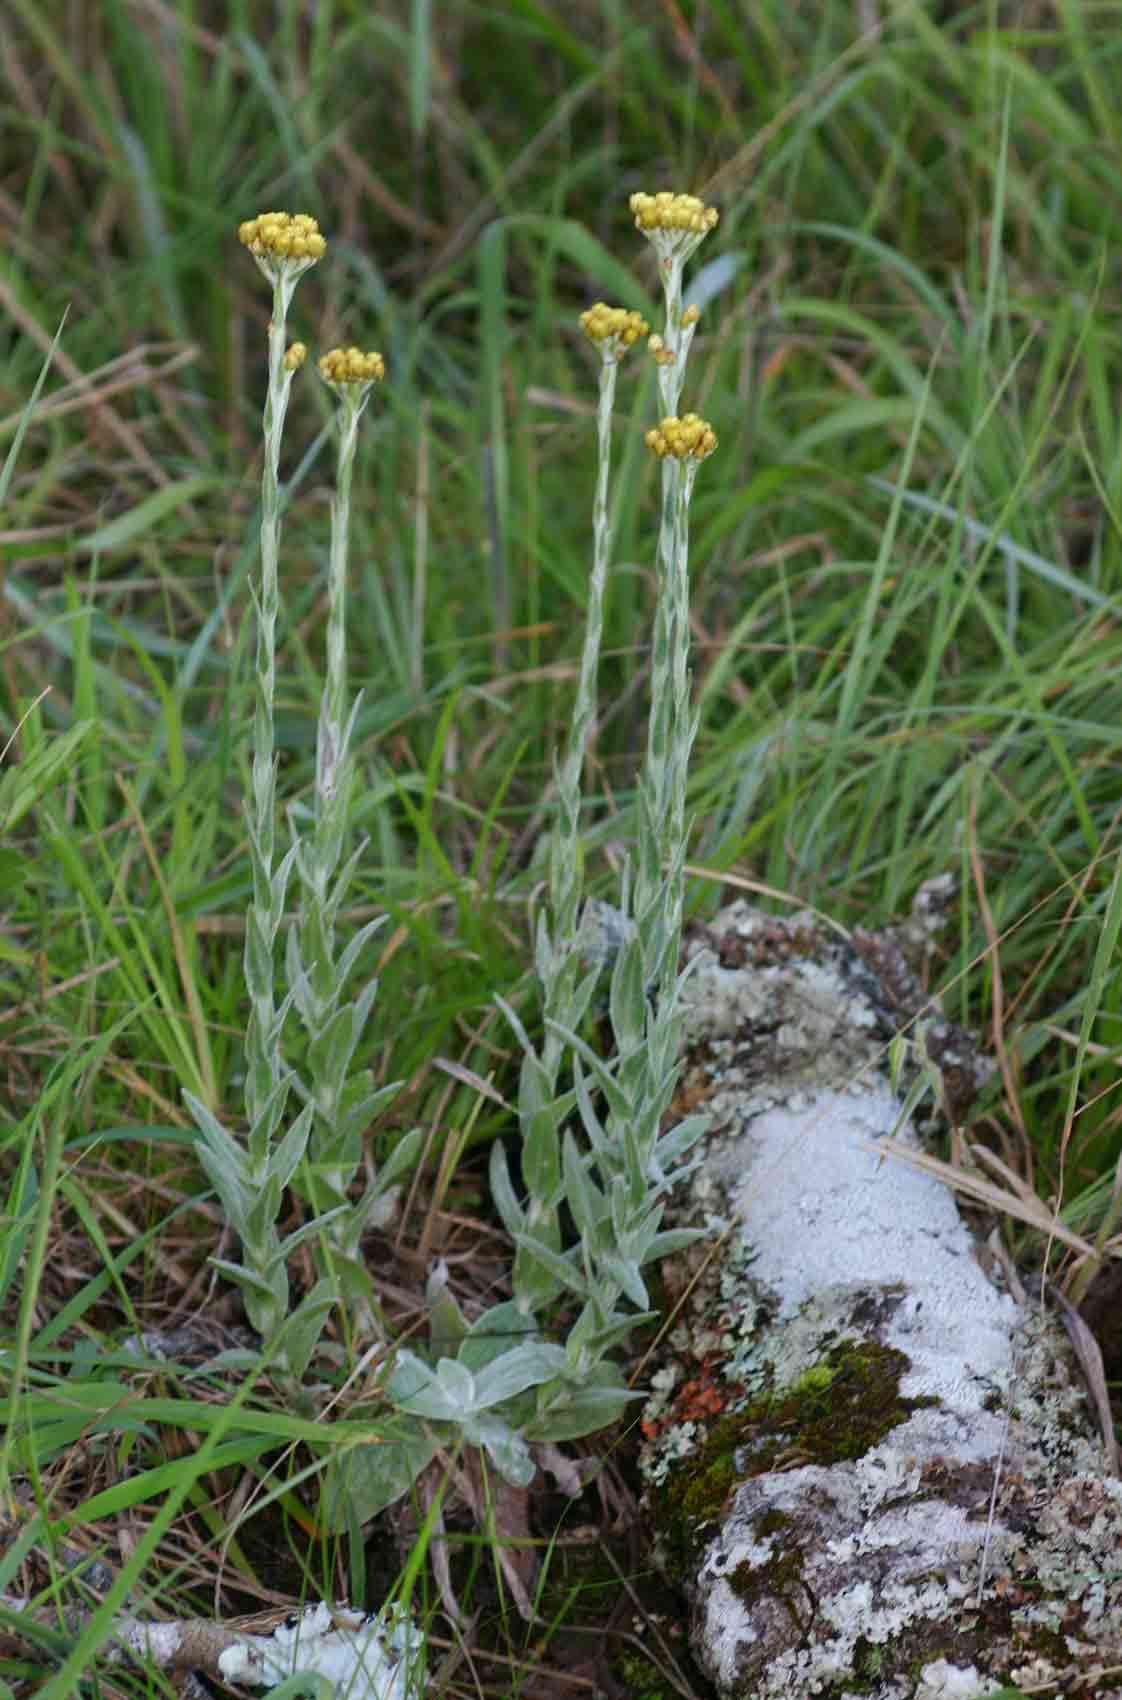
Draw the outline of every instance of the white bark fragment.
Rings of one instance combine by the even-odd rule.
[[[269,1636],[243,1636],[218,1656],[218,1673],[228,1682],[273,1688],[295,1674],[315,1673],[327,1679],[340,1700],[416,1700],[425,1687],[422,1674],[423,1644],[421,1635],[401,1613],[385,1621],[381,1616],[373,1618],[347,1622],[321,1602],[279,1627]]]
[[[981,1266],[952,1194],[930,1175],[884,1157],[875,1140],[886,1133],[917,1144],[880,1072],[893,1024],[886,996],[856,953],[805,915],[780,923],[737,903],[714,923],[688,983],[691,1108],[703,1092],[716,1129],[684,1214],[729,1232],[714,1261],[700,1273],[644,1421],[651,1513],[668,1559],[683,1568],[695,1655],[722,1695],[768,1700],[853,1691],[882,1700],[968,1700],[1017,1679],[1064,1684],[1116,1659],[1122,1636],[1122,1484],[1108,1474],[1061,1324],[999,1290]],[[953,1066],[970,1067],[961,1045]]]
[[[424,1635],[402,1608],[392,1602],[376,1614],[360,1613],[345,1605],[330,1607],[322,1601],[261,1632],[200,1618],[150,1622],[125,1614],[114,1620],[111,1639],[101,1655],[109,1666],[141,1660],[168,1672],[203,1672],[231,1683],[272,1689],[296,1674],[314,1674],[326,1679],[336,1700],[420,1700],[426,1689]],[[13,1613],[26,1611],[57,1629],[57,1612],[30,1612],[26,1601],[0,1594],[0,1604]],[[66,1616],[63,1626],[75,1637],[81,1634],[89,1611]]]

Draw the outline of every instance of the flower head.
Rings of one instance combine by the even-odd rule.
[[[290,345],[285,354],[283,364],[286,371],[293,374],[302,367],[307,357],[307,348],[304,343],[297,341]]]
[[[670,416],[663,419],[658,426],[647,432],[645,439],[647,445],[659,459],[670,457],[680,460],[690,459],[698,461],[708,457],[718,446],[718,440],[711,426],[696,414],[690,413],[680,418]]]
[[[638,312],[609,306],[601,301],[580,315],[579,323],[587,338],[600,348],[605,360],[615,360],[649,331],[648,325]]]
[[[639,192],[632,195],[629,203],[637,228],[649,239],[664,262],[675,260],[684,261],[718,222],[719,214],[715,207],[705,205],[697,196],[660,191],[654,194]]]
[[[317,221],[306,214],[290,214],[286,212],[266,212],[242,223],[237,231],[239,239],[257,259],[276,262],[287,260],[312,264],[322,258],[326,250],[326,241],[320,233]]]
[[[293,292],[300,277],[324,255],[327,246],[315,220],[306,214],[289,214],[285,212],[267,212],[242,223],[238,229],[238,238],[254,257],[260,270],[278,294],[279,314],[275,309],[274,316],[281,327]]]
[[[318,360],[318,368],[322,377],[328,384],[336,386],[367,385],[384,379],[385,367],[382,355],[376,351],[364,352],[352,346],[347,348],[337,347],[330,350]]]
[[[641,192],[631,195],[629,205],[635,217],[636,227],[646,234],[656,231],[684,231],[704,235],[717,224],[719,216],[716,207],[706,207],[700,199],[692,195],[661,191],[653,195]]]

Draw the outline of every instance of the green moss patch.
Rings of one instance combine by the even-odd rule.
[[[905,1399],[898,1388],[910,1361],[901,1351],[872,1342],[842,1341],[789,1387],[756,1399],[746,1407],[717,1421],[696,1453],[676,1464],[667,1480],[651,1495],[656,1529],[673,1560],[684,1565],[704,1546],[737,1485],[777,1469],[830,1464],[859,1458],[920,1407],[936,1402],[928,1397]]]

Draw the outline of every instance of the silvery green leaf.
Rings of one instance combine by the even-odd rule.
[[[555,951],[547,920],[544,912],[539,911],[535,930],[534,951],[535,967],[539,984],[544,986],[550,983]]]
[[[324,1277],[314,1286],[282,1324],[272,1343],[283,1354],[286,1365],[293,1376],[299,1379],[303,1376],[321,1335],[326,1317],[337,1299],[332,1283]]]
[[[364,1070],[350,1078],[345,1085],[336,1119],[336,1125],[343,1143],[358,1140],[384,1108],[393,1101],[400,1091],[402,1082],[391,1083],[372,1091],[367,1090],[372,1078],[370,1071]],[[362,1159],[361,1140],[353,1160],[355,1168]],[[386,1178],[384,1186],[392,1185],[392,1179]]]
[[[596,1331],[602,1321],[599,1308],[589,1300],[582,1308],[575,1322],[569,1330],[566,1340],[566,1352],[569,1363],[569,1374],[573,1375],[583,1370],[594,1346]],[[633,1324],[633,1317],[629,1315],[625,1320],[629,1329]]]
[[[610,1110],[622,1119],[626,1119],[631,1113],[631,1105],[620,1089],[610,1069],[582,1039],[570,1029],[558,1023],[551,1021],[547,1023],[550,1030],[556,1032],[571,1049],[576,1052],[588,1067],[604,1095]]]
[[[562,1372],[566,1364],[566,1352],[561,1346],[538,1342],[514,1347],[482,1369],[474,1379],[476,1409],[485,1409],[496,1405],[548,1380]]]
[[[354,729],[364,698],[364,692],[360,690],[353,701],[342,732],[339,744],[339,762],[345,761],[353,737]],[[366,850],[366,840],[359,849]],[[699,276],[704,276],[705,268],[703,268]]]
[[[641,1044],[646,1033],[647,1019],[646,976],[638,939],[632,939],[620,950],[615,959],[610,982],[609,1006],[612,1029],[619,1044],[624,1047]]]
[[[534,1048],[521,1021],[511,1005],[500,996],[496,995],[495,1001],[507,1020],[518,1039],[524,1055],[534,1054]]]
[[[308,1046],[306,1066],[307,1072],[317,1089],[324,1082],[337,1087],[345,1080],[359,1035],[356,1007],[353,1003],[336,1011],[326,1024],[313,1038]]]
[[[298,845],[292,844],[274,871],[270,884],[271,905],[278,923],[284,912],[286,892],[294,861],[298,852]]]
[[[597,1114],[587,1082],[587,1077],[579,1057],[575,1055],[572,1059],[575,1099],[583,1125],[594,1151],[599,1155],[608,1148],[608,1134]]]
[[[240,1238],[244,1238],[251,1193],[241,1183],[239,1177],[231,1175],[201,1142],[197,1147],[197,1156],[200,1164],[219,1197],[226,1218]]]
[[[532,1050],[524,1053],[520,1072],[518,1106],[520,1119],[524,1124],[552,1103],[553,1083],[540,1058]]]
[[[592,1235],[605,1213],[606,1207],[604,1198],[587,1173],[588,1161],[580,1152],[571,1132],[566,1128],[563,1137],[563,1163],[566,1198],[578,1230],[584,1236]]]
[[[228,1260],[211,1257],[208,1261],[211,1265],[233,1283],[241,1288],[245,1294],[275,1300],[278,1296],[273,1284],[259,1274],[241,1264],[237,1264]]]
[[[513,1237],[523,1230],[526,1220],[524,1211],[518,1202],[511,1183],[505,1151],[501,1143],[496,1141],[492,1147],[490,1162],[490,1187],[493,1201],[506,1230]]]
[[[630,1232],[633,1212],[632,1188],[629,1184],[629,1177],[618,1174],[613,1177],[608,1193],[613,1242],[617,1245],[626,1239]],[[639,1190],[640,1207],[646,1196],[646,1187],[641,1182]]]
[[[457,1353],[459,1360],[476,1375],[488,1364],[514,1347],[535,1342],[539,1337],[539,1331],[533,1317],[512,1300],[488,1309],[473,1322]]]
[[[371,938],[386,925],[388,917],[384,915],[375,918],[364,925],[350,940],[340,956],[337,966],[337,972],[341,982],[348,979],[362,951]]]
[[[232,1176],[240,1176],[245,1170],[246,1160],[244,1151],[208,1108],[192,1092],[184,1090],[183,1096],[199,1131],[216,1162]]]
[[[655,1155],[663,1171],[668,1174],[683,1155],[690,1150],[711,1124],[711,1117],[705,1114],[699,1114],[686,1117],[658,1139],[655,1149]]]
[[[454,1359],[444,1356],[439,1359],[436,1365],[437,1381],[457,1414],[456,1420],[461,1420],[478,1408],[478,1402],[475,1378],[470,1370],[463,1364]]]
[[[273,1136],[284,1113],[293,1079],[292,1073],[285,1071],[274,1083],[249,1131],[248,1144],[253,1162],[266,1166]]]
[[[394,1198],[390,1196],[397,1182],[407,1170],[415,1165],[424,1142],[424,1132],[420,1129],[412,1129],[402,1137],[354,1207],[355,1249],[361,1236],[370,1227],[385,1226],[394,1214]],[[384,1095],[392,1095],[400,1089],[397,1083],[373,1095],[380,1102]]]
[[[572,1354],[574,1347],[578,1349],[583,1344],[598,1357],[602,1357],[636,1330],[650,1322],[657,1320],[659,1312],[653,1311],[624,1314],[613,1311],[599,1315],[594,1307],[589,1307],[589,1320],[579,1339],[574,1339],[575,1328],[566,1343],[567,1354]]]
[[[364,1031],[375,1003],[379,984],[377,979],[371,979],[363,987],[355,1001],[355,1017],[356,1037],[360,1037]]]
[[[440,1443],[440,1439],[419,1423],[392,1420],[384,1425],[384,1435],[378,1444],[357,1446],[351,1450],[330,1453],[324,1484],[323,1509],[329,1527],[338,1532],[345,1530],[348,1513],[360,1526],[367,1523],[389,1505],[401,1498],[431,1461]]]
[[[397,1351],[393,1368],[385,1384],[386,1393],[401,1412],[444,1421],[456,1421],[460,1413],[429,1365],[408,1349],[402,1348]]]
[[[465,1428],[465,1433],[470,1442],[485,1449],[498,1472],[515,1487],[527,1487],[533,1478],[537,1470],[524,1439],[498,1418],[488,1417],[471,1421]]]
[[[255,1247],[264,1246],[275,1233],[275,1226],[280,1212],[281,1188],[275,1177],[268,1177],[255,1194],[247,1212],[243,1237],[246,1243]]]
[[[649,1296],[639,1270],[639,1266],[636,1260],[619,1257],[608,1256],[600,1259],[600,1266],[612,1278],[627,1297],[639,1310],[646,1311],[650,1308]]]
[[[527,1440],[534,1442],[561,1442],[579,1439],[613,1425],[623,1416],[630,1402],[641,1395],[591,1388],[575,1390],[566,1405],[540,1419],[531,1420],[524,1430]]]
[[[290,990],[285,995],[281,1003],[276,1007],[271,1025],[267,1029],[266,1039],[269,1046],[279,1048],[289,1013],[293,1005],[293,995]],[[285,1069],[282,1076],[289,1084],[295,1078],[292,1071]]]
[[[376,1289],[370,1273],[361,1257],[356,1257],[334,1243],[333,1236],[332,1255],[332,1275],[337,1284],[342,1307],[355,1325],[358,1319],[377,1318],[380,1314]]]
[[[574,987],[567,1009],[563,1013],[563,1018],[571,1028],[579,1029],[585,1018],[594,996],[601,977],[599,970],[593,969]]]
[[[322,1213],[312,1220],[303,1224],[285,1237],[278,1250],[278,1255],[285,1260],[302,1244],[307,1240],[325,1233],[330,1235],[333,1225],[345,1219],[349,1207],[344,1204]]]
[[[512,1273],[512,1287],[517,1303],[529,1313],[536,1313],[557,1298],[562,1286],[539,1259],[523,1246],[519,1246],[516,1252]],[[533,1243],[540,1245],[540,1237]]]
[[[522,1157],[523,1177],[530,1197],[554,1208],[565,1194],[561,1168],[558,1121],[553,1105],[546,1105],[536,1110],[528,1119],[521,1115],[523,1140]]]
[[[261,1352],[243,1348],[228,1348],[209,1357],[200,1365],[197,1373],[209,1373],[213,1371],[232,1370],[243,1371],[247,1373],[259,1370],[261,1366]]]
[[[245,982],[252,996],[260,996],[272,990],[272,937],[255,910],[249,910],[245,920]]]
[[[440,1260],[434,1267],[426,1284],[425,1298],[429,1311],[429,1342],[434,1351],[448,1353],[457,1352],[468,1332],[468,1325],[454,1297],[448,1289],[448,1271],[446,1262]]]
[[[520,1232],[512,1235],[517,1246],[540,1264],[561,1285],[583,1296],[586,1292],[586,1283],[583,1274],[577,1265],[568,1258],[555,1251],[529,1232]]]
[[[185,1098],[199,1128],[196,1150],[200,1163],[219,1195],[225,1211],[236,1231],[241,1233],[250,1200],[248,1160],[243,1150],[221,1126],[201,1102],[186,1092]]]
[[[705,1230],[699,1229],[664,1230],[654,1236],[644,1254],[644,1263],[671,1255],[693,1244],[705,1237]]]
[[[376,1184],[380,1193],[398,1180],[406,1171],[415,1166],[423,1146],[425,1135],[422,1128],[413,1128],[399,1138],[394,1147],[380,1167]],[[399,1093],[402,1083],[397,1082],[383,1088],[373,1096],[379,1101],[379,1107],[383,1099],[389,1101],[389,1095]]]
[[[582,1385],[559,1388],[556,1400],[524,1426],[525,1438],[535,1442],[572,1440],[597,1431],[614,1423],[625,1413],[628,1404],[646,1397],[645,1393],[629,1391],[624,1384],[618,1367],[608,1362],[593,1366]]]
[[[307,1144],[313,1112],[311,1106],[306,1106],[295,1119],[280,1143],[269,1156],[268,1163],[269,1178],[274,1179],[281,1191],[288,1186],[296,1169],[303,1158]]]
[[[316,1000],[309,976],[310,965],[305,965],[302,955],[299,926],[288,927],[285,946],[286,977],[290,996],[305,1024],[313,1020],[316,1008]]]

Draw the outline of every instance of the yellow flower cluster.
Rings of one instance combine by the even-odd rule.
[[[293,373],[301,368],[306,360],[308,351],[306,345],[297,341],[290,345],[285,354],[283,363],[286,371]]]
[[[660,459],[671,457],[681,460],[690,459],[699,461],[709,456],[718,447],[718,440],[711,426],[696,414],[690,413],[680,418],[670,416],[663,419],[658,426],[647,432],[645,439],[647,446]]]
[[[661,191],[654,194],[639,192],[632,195],[629,203],[637,228],[645,233],[657,230],[684,231],[704,235],[717,224],[719,216],[716,207],[706,207],[700,199],[692,195]]]
[[[356,384],[382,380],[386,372],[382,354],[373,351],[365,353],[353,346],[346,348],[338,347],[330,350],[318,360],[319,372],[327,382],[335,384]]]
[[[320,233],[317,221],[306,214],[290,214],[286,212],[267,212],[242,223],[237,231],[239,239],[257,258],[279,260],[291,259],[312,263],[322,258],[326,250],[326,241]]]
[[[638,312],[626,310],[620,307],[610,307],[602,302],[598,302],[580,315],[579,323],[586,336],[595,344],[614,342],[623,348],[629,348],[649,331],[648,325]]]

